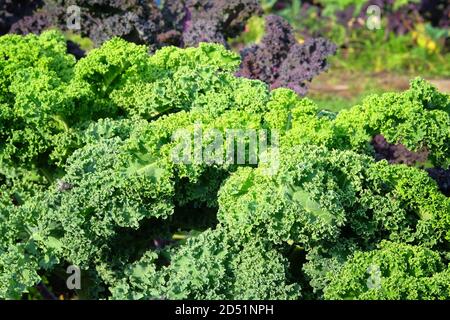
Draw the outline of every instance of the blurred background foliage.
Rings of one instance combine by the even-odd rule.
[[[309,95],[324,107],[336,111],[359,102],[365,95],[387,91],[398,91],[406,89],[410,78],[419,75],[431,81],[443,91],[450,92],[450,34],[449,30],[450,4],[447,0],[325,0],[293,0],[289,1],[277,0],[261,0],[265,14],[275,14],[283,16],[294,27],[297,40],[301,43],[310,37],[326,37],[338,45],[337,54],[329,59],[331,67],[327,73],[320,75],[313,80]],[[244,33],[234,40],[237,46],[260,41],[264,32],[264,18],[255,16],[249,22]],[[371,30],[366,26],[372,12],[367,10],[373,4],[380,8],[380,28]]]
[[[347,70],[354,70],[368,72],[381,72],[386,71],[412,75],[450,77],[449,26],[450,4],[446,1],[415,0],[411,1],[402,0],[398,1],[325,0],[309,1],[294,0],[290,1],[262,0],[262,6],[266,14],[273,13],[283,16],[295,28],[298,41],[301,42],[310,37],[324,36],[337,44],[340,49],[337,55],[331,59],[334,68],[341,67]],[[256,16],[248,23],[246,32],[238,38],[238,42],[250,43],[259,41],[264,31],[264,19]],[[366,24],[369,16],[366,9],[371,5],[377,5],[381,10],[381,21],[380,29],[370,30]]]

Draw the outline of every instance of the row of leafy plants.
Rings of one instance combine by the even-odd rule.
[[[191,47],[203,42],[220,43],[228,48],[232,38],[241,34],[250,18],[262,15],[263,11],[258,0],[207,1],[203,0],[165,0],[158,6],[154,1],[128,0],[124,1],[52,0],[38,1],[22,0],[18,1],[6,0],[0,6],[0,33],[26,34],[30,33],[39,34],[47,29],[55,28],[65,31],[68,39],[69,52],[80,58],[86,53],[82,50],[100,46],[104,41],[116,36],[135,43],[148,45],[150,53],[165,46]],[[264,17],[265,31],[260,43],[241,48],[242,63],[238,74],[248,78],[263,80],[274,88],[282,86],[291,88],[301,95],[306,95],[308,82],[315,76],[327,68],[327,57],[336,53],[336,45],[323,38],[311,38],[301,44],[296,40],[292,27],[281,16],[269,15]],[[70,11],[73,5],[77,6],[79,11]],[[72,29],[74,23],[78,23],[79,29]]]
[[[176,0],[152,1],[128,0],[124,1],[48,0],[4,0],[0,6],[0,34],[11,33],[25,34],[30,33],[39,33],[49,28],[55,27],[67,32],[71,52],[80,57],[84,55],[84,51],[100,44],[116,35],[135,43],[149,45],[151,52],[165,45],[175,45],[180,47],[193,46],[202,41],[221,43],[242,50],[245,45],[259,43],[267,30],[265,16],[272,13],[282,17],[290,23],[294,30],[293,36],[300,42],[306,41],[303,51],[314,50],[314,38],[323,37],[332,40],[341,50],[333,60],[334,66],[352,70],[371,72],[392,71],[413,74],[425,74],[445,77],[449,76],[449,21],[450,7],[445,0],[382,1],[378,0],[324,0],[320,1],[244,0],[224,1]],[[381,19],[380,29],[369,30],[367,24],[369,20],[373,22],[373,12],[366,11],[373,5],[378,6]],[[74,11],[67,10],[72,4],[81,9],[80,29],[73,30],[69,24],[75,21]],[[279,64],[270,68],[278,70]],[[262,66],[257,66],[258,70],[252,72],[257,73]],[[280,56],[285,57],[284,49]]]
[[[302,43],[289,23],[278,15],[267,15],[261,25],[256,17],[270,7],[252,0],[220,1],[165,1],[158,6],[151,2],[133,0],[125,1],[6,1],[0,12],[0,28],[3,33],[34,33],[42,35],[6,35],[0,39],[0,298],[55,298],[60,294],[71,297],[65,285],[67,266],[76,265],[82,269],[82,289],[75,292],[78,298],[151,299],[447,299],[450,293],[448,234],[450,219],[449,182],[450,98],[419,78],[412,81],[408,92],[368,96],[361,104],[338,114],[323,110],[305,96],[309,80],[327,68],[327,59],[337,47],[325,38],[310,38]],[[227,129],[262,130],[281,139],[269,148],[280,153],[279,168],[270,175],[266,163],[240,165],[223,162],[174,162],[172,153],[177,144],[172,135],[179,130],[195,138],[198,125],[226,136]],[[81,27],[76,37],[67,28],[67,7],[74,3],[81,7]],[[86,54],[70,40],[81,36],[98,48]],[[200,149],[207,150],[211,141],[206,139]],[[61,28],[66,34],[45,29]]]
[[[450,201],[446,184],[439,180],[439,171],[450,165],[450,98],[419,77],[412,81],[409,91],[368,96],[361,104],[337,114],[319,109],[311,100],[286,87],[272,88],[263,81],[237,76],[242,58],[219,44],[200,43],[196,48],[163,47],[149,56],[148,49],[116,37],[78,61],[67,52],[66,39],[54,30],[37,35],[7,35],[0,38],[0,298],[13,299],[65,295],[66,268],[72,264],[81,268],[82,286],[76,293],[77,298],[140,299],[450,299],[449,241],[450,237]],[[280,138],[262,154],[279,153],[277,171],[266,162],[255,164],[237,164],[224,161],[174,161],[173,154],[179,143],[173,136],[180,128],[188,137],[195,137],[198,125],[225,136],[227,129],[260,130]],[[208,149],[212,139],[203,139],[199,150]],[[425,161],[435,170],[429,173],[418,164]],[[224,155],[235,146],[225,145],[218,156]],[[249,143],[248,137],[240,137],[240,142]],[[200,147],[186,145],[184,151]]]

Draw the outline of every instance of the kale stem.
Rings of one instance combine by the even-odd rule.
[[[35,286],[36,288],[44,299],[47,300],[58,300],[56,296],[41,282],[40,282]]]
[[[70,128],[69,125],[68,125],[66,120],[60,115],[56,115],[52,117],[54,118],[53,119],[64,128],[64,131],[68,132]]]
[[[175,233],[174,235],[173,233],[172,240],[184,240],[188,238],[188,236],[180,233]]]
[[[39,168],[39,170],[51,185],[54,181],[53,177],[52,176],[49,171],[44,168]]]

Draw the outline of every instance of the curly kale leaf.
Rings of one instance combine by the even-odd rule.
[[[6,34],[14,23],[18,21],[24,17],[32,15],[35,9],[42,5],[42,0],[3,0],[0,4],[0,35]]]
[[[389,143],[402,144],[409,150],[414,151],[422,150],[426,148],[429,152],[429,158],[437,165],[448,164],[450,157],[450,96],[438,92],[436,88],[432,86],[423,79],[417,78],[411,82],[411,86],[409,90],[402,93],[388,93],[381,95],[373,95],[368,97],[359,105],[347,110],[340,112],[336,119],[336,124],[339,130],[346,131],[351,147],[360,150],[367,147],[367,143],[377,134],[382,134]]]
[[[358,251],[346,262],[338,273],[328,275],[331,280],[324,290],[324,298],[329,299],[390,299],[401,300],[410,299],[415,300],[448,299],[450,292],[450,279],[449,272],[438,253],[422,247],[396,243],[383,242],[377,250],[364,252]]]
[[[274,176],[269,176],[262,165],[259,169],[241,168],[228,179],[219,192],[219,206],[218,219],[240,238],[249,238],[257,234],[275,243],[294,242],[310,248],[324,241],[339,241],[343,236],[358,239],[359,245],[368,246],[378,239],[385,237],[395,240],[408,242],[415,241],[423,245],[433,246],[442,242],[444,237],[449,239],[447,228],[450,222],[448,214],[450,202],[438,189],[436,184],[423,170],[404,166],[393,166],[350,151],[333,151],[308,145],[281,150],[280,167]]]
[[[190,238],[183,244],[173,249],[170,258],[170,264],[158,270],[154,264],[158,254],[148,252],[138,261],[128,266],[124,272],[124,277],[115,285],[111,289],[114,298],[119,299],[251,299],[294,299],[300,297],[300,288],[295,284],[289,284],[287,271],[288,263],[277,251],[263,242],[257,240],[243,244],[235,242],[226,235],[226,231],[219,228],[215,230],[208,230],[194,237]]]
[[[51,153],[60,134],[70,130],[65,119],[75,112],[71,97],[67,95],[68,82],[72,78],[75,59],[71,56],[66,54],[65,40],[58,32],[48,32],[39,36],[31,35],[24,37],[9,35],[0,38],[0,117],[2,125],[1,137],[3,141],[0,152],[2,171],[9,171],[6,167],[19,168],[23,164],[28,167],[37,166],[42,162],[46,165],[42,155]]]

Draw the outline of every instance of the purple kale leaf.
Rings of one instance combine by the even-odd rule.
[[[409,150],[401,144],[394,144],[387,142],[385,138],[381,135],[376,135],[371,142],[375,152],[375,161],[386,160],[391,164],[404,164],[410,166],[419,165],[423,165],[428,159],[429,152],[425,149],[414,152]],[[441,192],[447,196],[450,196],[450,169],[437,168],[429,168],[425,169],[430,177],[435,180]]]
[[[0,35],[8,33],[12,25],[23,18],[29,16],[33,15],[34,10],[42,5],[42,1],[30,0],[0,0]]]
[[[257,0],[187,0],[183,1],[177,0],[166,0],[162,11],[167,28],[174,30],[170,33],[180,35],[180,46],[195,46],[201,42],[210,42],[219,43],[227,46],[227,38],[235,37],[243,31],[247,21],[251,16],[261,14],[262,10]]]
[[[428,168],[430,169],[426,169],[430,177],[436,181],[439,187],[443,194],[447,195],[445,196],[450,196],[450,168],[446,170],[442,168]]]
[[[315,38],[306,40],[303,44],[298,43],[295,38],[292,28],[283,18],[273,15],[269,15],[266,19],[266,31],[265,35],[260,43],[245,49],[241,52],[242,58],[242,63],[238,75],[252,79],[258,79],[269,84],[272,89],[280,87],[287,87],[292,89],[301,95],[305,95],[307,91],[307,83],[311,81],[315,76],[327,69],[328,65],[326,60],[328,56],[335,54],[336,50],[336,46],[328,40],[321,38]]]
[[[30,33],[39,34],[53,25],[47,12],[37,12],[32,15],[24,17],[14,23],[10,26],[9,33],[20,34],[24,35]]]
[[[420,151],[414,152],[407,149],[404,145],[400,144],[394,144],[387,142],[385,138],[381,135],[376,135],[372,141],[372,145],[375,151],[375,159],[379,161],[384,159],[393,164],[399,164],[414,165],[418,163],[423,163],[427,161],[428,157],[428,151],[425,149]]]
[[[161,12],[153,1],[129,0],[80,0],[75,2],[81,9],[81,27],[80,31],[82,35],[90,38],[96,46],[113,37],[118,36],[130,41],[140,44],[146,44],[150,46],[151,50],[155,50],[157,41],[156,38],[157,34],[161,32],[163,24]],[[46,0],[48,10],[51,11],[51,7],[56,7],[65,8],[74,2],[72,1],[56,0]],[[65,10],[59,10],[58,27],[62,29],[66,29],[66,14]],[[52,1],[57,4],[51,5]]]

